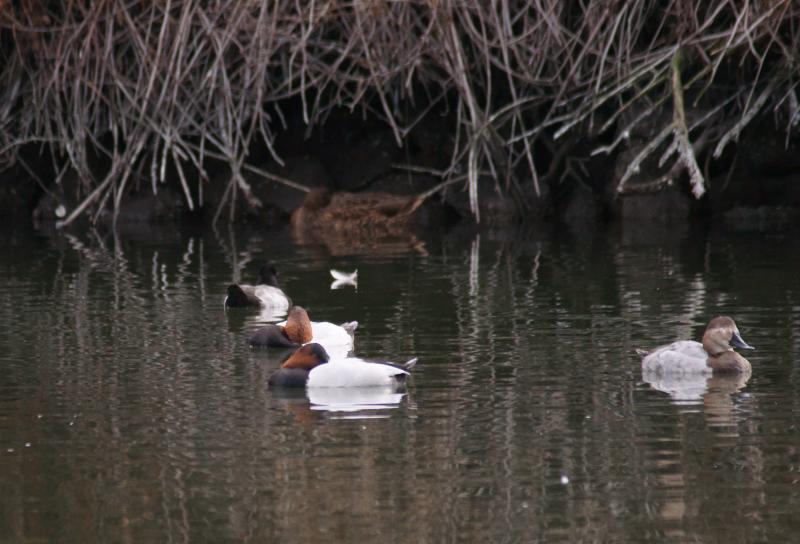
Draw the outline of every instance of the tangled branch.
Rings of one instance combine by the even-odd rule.
[[[275,144],[283,125],[282,104],[298,98],[305,124],[319,126],[335,108],[362,109],[388,123],[399,145],[420,119],[415,113],[454,105],[457,141],[445,179],[460,177],[464,165],[472,210],[477,215],[481,173],[488,171],[515,195],[540,194],[536,146],[543,139],[550,143],[571,130],[595,135],[616,129],[612,143],[596,151],[611,154],[634,128],[671,97],[675,115],[666,135],[674,134],[675,160],[687,170],[695,196],[701,196],[704,184],[697,162],[697,141],[716,146],[716,156],[760,113],[784,107],[787,133],[798,124],[796,87],[800,33],[800,4],[787,0],[772,2],[718,0],[700,3],[646,0],[628,2],[500,0],[473,3],[456,0],[320,0],[308,3],[291,0],[167,0],[163,2],[104,0],[63,2],[25,0],[0,4],[0,170],[15,163],[25,145],[34,144],[48,150],[57,173],[66,162],[80,174],[80,202],[63,221],[64,225],[105,202],[117,209],[131,189],[159,190],[172,164],[188,209],[201,204],[208,160],[224,160],[232,172],[223,203],[231,209],[242,199],[251,208],[261,205],[241,172],[248,167],[248,152],[257,142],[279,163]],[[106,156],[109,167],[99,174],[92,169],[92,153]],[[627,127],[618,126],[623,113],[634,108],[640,112]],[[642,149],[651,154],[666,137],[663,132]],[[698,110],[704,121],[692,125],[690,110]],[[623,192],[627,176],[617,186]]]

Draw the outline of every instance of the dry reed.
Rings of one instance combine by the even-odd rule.
[[[190,210],[202,204],[207,160],[224,160],[233,172],[215,217],[243,198],[250,207],[260,205],[243,175],[252,144],[260,141],[279,163],[274,144],[285,121],[281,108],[289,97],[300,101],[304,123],[320,126],[335,107],[362,109],[386,121],[399,145],[422,117],[435,108],[454,107],[458,139],[448,168],[439,173],[446,180],[465,174],[473,213],[478,214],[478,185],[484,172],[490,172],[502,188],[523,201],[568,166],[569,134],[581,139],[611,133],[610,144],[596,147],[596,153],[613,153],[629,134],[661,108],[672,108],[674,116],[632,162],[616,189],[622,193],[643,160],[673,138],[661,162],[673,165],[672,174],[687,170],[695,196],[701,195],[706,184],[696,157],[712,147],[717,157],[757,115],[776,114],[788,136],[800,120],[797,96],[800,4],[791,1],[721,0],[690,2],[683,0],[493,0],[488,2],[445,0],[318,0],[304,3],[296,0],[166,0],[159,2],[108,0],[57,2],[0,0],[0,170],[22,159],[20,150],[29,143],[45,148],[56,172],[63,173],[69,165],[81,175],[80,202],[61,223],[68,224],[81,214],[111,204],[116,211],[131,187],[150,186],[155,193],[173,167]],[[107,157],[108,167],[96,176],[89,157],[98,152]],[[541,175],[536,148],[549,149],[552,165]]]

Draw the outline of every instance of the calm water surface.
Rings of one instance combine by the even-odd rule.
[[[0,247],[0,542],[434,542],[789,541],[800,532],[800,279],[800,246],[792,234],[672,233],[662,237],[612,231],[592,236],[516,233],[451,234],[429,240],[371,246],[297,245],[285,234],[218,231],[183,233],[167,229],[147,236],[3,234]],[[266,384],[285,352],[250,350],[245,338],[268,317],[249,310],[223,310],[226,284],[251,277],[265,259],[277,263],[286,292],[316,320],[357,321],[356,354],[398,360],[419,356],[411,387],[402,395],[309,396],[270,390]],[[753,378],[653,384],[644,381],[633,350],[680,338],[698,338],[710,316],[734,315],[744,338],[752,345]],[[359,270],[359,287],[330,290],[330,267]]]

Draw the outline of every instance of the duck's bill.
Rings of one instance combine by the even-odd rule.
[[[755,349],[754,347],[746,343],[739,334],[738,332],[733,332],[730,344],[735,347],[742,349]]]

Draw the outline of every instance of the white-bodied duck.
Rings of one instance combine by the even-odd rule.
[[[282,365],[269,379],[269,385],[277,387],[337,388],[350,387],[398,387],[404,384],[411,368],[416,364],[417,359],[413,358],[401,366],[385,362],[372,362],[353,357],[331,357],[320,344],[310,343],[301,347],[289,356]]]
[[[291,301],[278,285],[277,271],[273,264],[269,263],[259,268],[258,283],[254,285],[240,284],[232,284],[227,287],[227,295],[223,303],[227,307],[254,307],[269,308],[282,315],[291,307]]]
[[[750,362],[732,348],[755,349],[743,340],[733,319],[726,316],[720,316],[712,319],[707,326],[702,339],[702,343],[694,341],[678,341],[655,349],[651,351],[637,350],[638,354],[642,356],[642,371],[660,375],[671,374],[688,374],[692,373],[707,374],[727,372],[732,373],[751,373]]]
[[[327,350],[337,355],[346,355],[353,347],[353,332],[358,324],[357,320],[339,325],[328,322],[312,322],[305,309],[299,306],[293,306],[289,311],[286,321],[261,327],[252,335],[249,341],[250,345],[256,347],[296,347],[313,342],[320,344]]]

